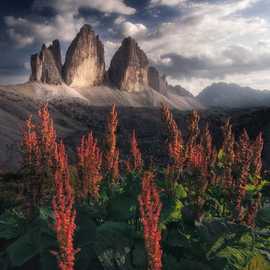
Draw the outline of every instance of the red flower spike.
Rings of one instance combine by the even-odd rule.
[[[244,131],[240,137],[240,139],[237,156],[239,157],[238,163],[240,164],[240,170],[241,170],[239,182],[237,186],[237,193],[235,211],[236,209],[236,219],[240,222],[242,222],[244,217],[243,214],[243,210],[242,203],[246,195],[246,187],[248,183],[249,173],[250,175],[250,169],[252,158],[252,156],[250,144],[250,140],[246,130],[244,130]]]
[[[230,124],[230,120],[228,119],[225,123],[224,127],[222,128],[223,134],[223,141],[222,150],[224,155],[224,159],[223,163],[224,167],[224,171],[222,176],[222,180],[221,184],[230,192],[229,196],[231,196],[231,193],[235,187],[235,180],[232,175],[232,168],[235,163],[238,159],[239,161],[238,152],[235,148],[235,138],[232,129],[232,125]]]
[[[191,154],[192,148],[197,144],[197,140],[200,132],[198,125],[200,119],[199,115],[196,111],[192,111],[191,116],[190,114],[189,129],[189,133],[187,142],[186,146],[185,157],[186,161],[189,161],[189,158]]]
[[[149,270],[162,270],[162,249],[160,245],[161,238],[161,234],[160,230],[158,226],[162,205],[160,201],[159,193],[154,183],[154,174],[148,171],[144,173],[142,180],[142,189],[141,193],[138,198],[139,202],[140,210],[141,221],[143,225],[144,233],[145,247],[147,252],[148,258],[148,266]]]
[[[169,156],[171,163],[170,169],[171,173],[176,172],[182,169],[184,157],[183,154],[183,141],[181,132],[178,128],[176,123],[171,112],[168,107],[167,107],[163,104],[161,108],[162,114],[162,118],[166,125],[169,134],[168,151]]]
[[[206,159],[206,157],[204,153],[203,149],[201,145],[196,145],[191,149],[190,156],[190,161],[193,167],[200,169],[206,168],[204,167],[207,166]]]
[[[36,126],[32,120],[31,115],[26,122],[23,134],[22,146],[23,156],[22,163],[23,161],[23,167],[27,172],[27,179],[25,179],[24,184],[25,197],[28,210],[29,218],[33,218],[36,210],[43,202],[47,201],[51,190],[51,180],[54,173],[56,140],[56,134],[52,120],[48,111],[48,105],[44,105],[39,111],[39,122]]]
[[[135,171],[141,171],[143,164],[141,152],[138,145],[136,134],[135,130],[133,130],[130,142],[130,152],[131,156],[130,160],[128,160],[126,164],[128,172]]]
[[[106,144],[107,150],[106,148],[105,159],[105,170],[106,168],[108,174],[111,175],[112,179],[114,183],[117,183],[119,176],[119,150],[117,147],[117,140],[116,135],[118,123],[118,115],[117,113],[115,104],[114,104],[111,111],[107,121],[107,129]]]
[[[38,113],[40,120],[40,131],[39,129],[40,135],[40,142],[42,146],[43,149],[42,149],[44,161],[47,165],[49,167],[53,167],[55,162],[54,158],[56,146],[56,132],[54,126],[53,120],[50,116],[48,109],[48,104],[46,104],[40,109]]]
[[[98,200],[99,196],[100,184],[102,180],[101,168],[102,164],[102,154],[100,150],[94,137],[92,132],[90,132],[87,137],[82,137],[80,145],[77,149],[78,162],[77,166],[79,175],[81,180],[81,192],[80,197],[83,199],[90,197],[95,200]]]
[[[55,219],[54,229],[56,233],[57,240],[59,245],[59,250],[56,254],[58,262],[59,270],[74,270],[75,255],[78,251],[74,249],[73,240],[76,227],[75,220],[76,213],[73,206],[74,202],[73,190],[72,189],[68,165],[67,157],[63,143],[62,143],[57,146],[56,153],[56,170],[54,179],[55,181],[55,194],[52,203],[52,207]]]
[[[256,196],[255,200],[250,206],[248,210],[247,216],[246,219],[246,224],[249,226],[254,228],[255,226],[255,220],[256,216],[261,204],[261,193],[258,193]]]
[[[256,182],[253,184],[260,184],[261,180],[262,161],[262,154],[264,143],[262,136],[262,133],[260,133],[257,137],[254,143],[252,148],[253,152],[253,159],[252,164],[254,172],[253,171],[255,178],[254,180]]]
[[[24,166],[26,166],[34,170],[38,170],[41,162],[41,155],[39,145],[38,136],[36,131],[36,127],[32,120],[32,116],[30,116],[26,121],[24,130],[23,134],[23,138],[22,145],[24,157]]]

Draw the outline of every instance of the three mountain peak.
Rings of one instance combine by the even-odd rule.
[[[130,92],[136,92],[141,91],[147,87],[150,87],[164,94],[165,89],[167,85],[166,78],[160,75],[158,71],[153,67],[149,67],[149,62],[147,56],[134,39],[130,37],[125,38],[113,57],[108,72],[105,68],[104,49],[103,44],[90,25],[85,24],[73,40],[70,45],[67,51],[64,64],[62,65],[60,44],[58,40],[53,41],[49,47],[43,45],[39,54],[35,54],[31,56],[31,71],[30,81],[36,81],[49,84],[58,84],[65,83],[72,87],[87,87],[96,86],[108,83],[117,88],[123,90]]]

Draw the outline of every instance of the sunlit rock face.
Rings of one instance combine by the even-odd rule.
[[[154,67],[149,67],[148,72],[148,80],[149,86],[164,95],[168,94],[167,93],[168,85],[166,78],[166,76],[161,76],[158,70]]]
[[[105,74],[104,48],[102,43],[99,38],[92,29],[90,25],[84,25],[71,44],[67,51],[65,63],[63,69],[63,78],[66,84],[75,87],[97,86],[103,83]]]
[[[168,87],[168,91],[171,93],[176,95],[186,97],[184,96],[188,97],[193,97],[191,98],[195,97],[188,91],[186,89],[179,85],[173,86],[169,85]]]
[[[124,39],[121,46],[115,54],[112,59],[110,67],[108,72],[108,76],[110,81],[113,85],[121,90],[132,92],[136,92],[144,90],[148,85],[148,67],[149,63],[146,54],[142,51],[138,45],[135,40],[129,37],[129,38]]]
[[[48,48],[44,45],[43,45],[39,54],[35,54],[31,56],[31,67],[32,73],[31,71],[30,81],[35,81],[49,84],[53,84],[57,85],[62,83],[61,72],[62,67],[61,58],[61,53],[60,44],[58,40],[55,40]]]

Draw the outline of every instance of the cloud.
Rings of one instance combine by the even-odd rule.
[[[145,37],[148,32],[148,28],[142,23],[136,23],[128,21],[125,16],[118,16],[114,21],[112,32],[116,37],[121,38],[129,36],[139,39]]]
[[[126,21],[125,17],[121,16],[118,17],[114,20],[114,24],[117,25],[119,25]]]
[[[106,2],[99,0],[78,0],[74,1],[68,0],[35,0],[33,4],[33,10],[41,10],[44,8],[51,8],[56,11],[55,16],[42,21],[38,21],[30,17],[26,18],[8,16],[4,18],[5,23],[8,28],[7,32],[10,38],[15,42],[17,47],[27,47],[35,42],[42,43],[47,43],[54,39],[59,39],[64,42],[70,42],[76,35],[82,25],[86,22],[83,16],[80,15],[80,8],[88,8],[97,10],[106,14],[113,13],[122,14],[126,16],[134,14],[136,10],[126,5],[123,0],[107,0]],[[123,25],[123,31],[133,33],[142,31],[141,25]]]
[[[151,7],[164,6],[175,6],[180,5],[187,2],[189,0],[151,0],[150,5]]]
[[[74,1],[68,0],[37,0],[33,3],[35,8],[39,8],[50,7],[54,9],[59,13],[67,13],[71,12],[78,13],[80,8],[88,8],[97,10],[101,12],[112,13],[116,13],[126,15],[130,15],[135,14],[136,10],[136,9],[133,8],[126,5],[123,0],[106,0],[106,3],[102,0],[78,0]]]
[[[23,83],[27,82],[29,79],[29,74],[17,75],[19,74],[13,73],[9,74],[4,72],[0,69],[0,85],[11,85]]]
[[[30,45],[34,42],[34,38],[31,36],[23,35],[19,33],[18,33],[12,28],[10,29],[8,29],[8,34],[13,41],[15,41],[17,47],[22,48],[20,47],[24,47]]]
[[[232,83],[237,83],[243,86],[247,86],[260,89],[270,89],[270,79],[267,79],[268,77],[270,66],[270,52],[256,54],[245,47],[237,46],[233,46],[223,51],[224,58],[211,58],[204,56],[194,56],[188,57],[176,54],[166,54],[162,55],[160,60],[156,64],[159,70],[166,74],[169,74],[169,79],[172,84],[180,84],[190,90],[195,94],[211,83],[220,81],[220,80]]]
[[[127,36],[136,37],[143,36],[147,31],[147,27],[144,25],[140,23],[138,23],[138,24],[127,21],[120,23],[120,32],[122,36],[127,37]]]
[[[8,16],[4,18],[6,24],[8,28],[7,32],[11,39],[15,41],[17,46],[24,47],[31,44],[35,42],[47,43],[55,39],[59,39],[62,41],[71,41],[74,37],[80,28],[85,22],[83,18],[75,18],[70,12],[65,14],[58,14],[52,19],[48,21],[44,22],[38,22],[33,20],[22,18],[17,18],[12,16]]]
[[[244,48],[235,46],[228,49],[223,52],[225,58],[223,59],[210,58],[205,56],[196,56],[188,57],[181,55],[170,53],[172,54],[166,54],[161,56],[161,61],[155,64],[165,73],[170,74],[171,77],[175,79],[186,78],[184,79],[193,78],[225,79],[228,75],[237,74],[248,74],[257,71],[262,71],[266,69],[270,68],[270,52],[266,54],[255,55],[250,52]]]
[[[196,91],[198,85],[208,83],[212,81],[223,79],[238,78],[244,81],[243,77],[254,73],[259,74],[270,67],[270,26],[269,21],[261,17],[250,14],[244,16],[243,13],[255,5],[259,4],[259,0],[235,0],[213,1],[200,1],[190,0],[187,4],[179,8],[180,12],[178,16],[170,21],[162,22],[152,31],[148,30],[148,35],[140,41],[140,46],[145,50],[152,62],[158,66],[162,72],[168,74],[169,80],[190,86],[194,83],[194,91]]]
[[[111,60],[113,56],[120,46],[122,42],[112,41],[106,40],[108,41],[105,41],[104,45],[105,51],[104,49],[105,53],[105,61],[107,68],[109,67],[110,63]]]

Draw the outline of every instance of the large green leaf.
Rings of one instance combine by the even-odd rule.
[[[187,192],[184,187],[183,185],[176,183],[174,189],[175,194],[176,198],[176,199],[181,200],[186,198],[187,196]]]
[[[105,269],[126,269],[130,263],[129,259],[129,255],[131,251],[132,241],[132,232],[127,224],[118,222],[106,222],[97,229],[97,236],[95,246],[95,250],[99,260]]]
[[[40,250],[38,245],[37,238],[39,238],[38,231],[36,230],[30,230],[25,234],[18,239],[8,247],[6,251],[10,259],[12,266],[21,266],[28,261],[38,255]]]
[[[266,258],[260,254],[256,254],[251,260],[250,263],[242,270],[270,270],[270,262],[266,260]]]
[[[117,221],[126,221],[130,219],[134,218],[136,210],[137,203],[138,202],[133,199],[129,197],[128,197],[124,194],[122,194],[112,199],[108,207],[108,212],[110,220]]]
[[[245,226],[229,223],[223,222],[218,220],[205,225],[208,230],[202,239],[209,240],[209,239],[213,240],[207,253],[207,257],[210,263],[215,269],[234,270],[241,270],[248,265],[252,258],[256,252],[255,245],[255,240],[253,232]],[[211,233],[213,234],[211,238]]]
[[[96,237],[96,225],[92,218],[92,217],[87,208],[78,208],[77,210],[76,223],[77,226],[75,234],[75,246],[79,248],[83,248],[85,246],[94,244]]]
[[[257,214],[256,221],[257,224],[263,227],[264,226],[269,226],[270,224],[270,207],[266,207],[264,208],[259,210]]]
[[[18,213],[14,211],[8,211],[6,212],[0,216],[0,239],[4,239],[8,240],[13,239],[17,237],[22,234],[25,228],[26,223],[24,218]]]
[[[179,231],[175,228],[172,228],[168,230],[165,238],[166,243],[169,247],[174,248],[180,247],[181,248],[190,248],[190,242],[187,236],[183,233]]]
[[[165,254],[163,257],[163,269],[165,270],[178,269],[182,269],[184,268],[180,268],[180,265],[176,258],[170,255]]]
[[[141,269],[146,269],[147,263],[147,256],[145,251],[144,242],[142,241],[137,240],[134,247],[132,254],[132,263],[136,268]]]
[[[21,266],[33,259],[38,255],[40,255],[41,268],[45,269],[48,268],[49,257],[52,258],[52,256],[50,253],[51,250],[57,250],[57,244],[54,233],[52,229],[49,225],[47,221],[50,211],[45,211],[40,212],[39,217],[31,223],[27,225],[26,231],[19,237],[6,249],[6,253],[9,259],[12,266]],[[54,269],[51,266],[50,264],[50,269]],[[43,258],[45,255],[46,259]]]
[[[181,220],[182,216],[182,209],[184,206],[182,202],[180,200],[172,198],[167,198],[163,200],[163,206],[161,216],[161,223],[167,224],[167,223],[171,222],[175,222]]]
[[[76,220],[77,228],[75,235],[75,247],[80,249],[79,253],[76,256],[76,269],[85,270],[91,268],[92,263],[95,258],[96,260],[96,256],[94,248],[95,243],[96,239],[96,230],[97,228],[95,223],[92,219],[92,217],[87,208],[82,207],[77,209],[77,216]]]
[[[213,265],[214,265],[220,269],[224,269],[225,270],[229,269],[236,270],[242,270],[250,261],[254,253],[253,251],[246,249],[242,249],[238,247],[228,246],[227,246],[216,254],[216,256],[213,260]]]
[[[214,270],[214,269],[210,267],[210,266],[200,262],[193,260],[184,259],[180,261],[178,265],[178,268],[174,268],[176,269],[191,270]],[[167,269],[169,270],[172,268]]]

